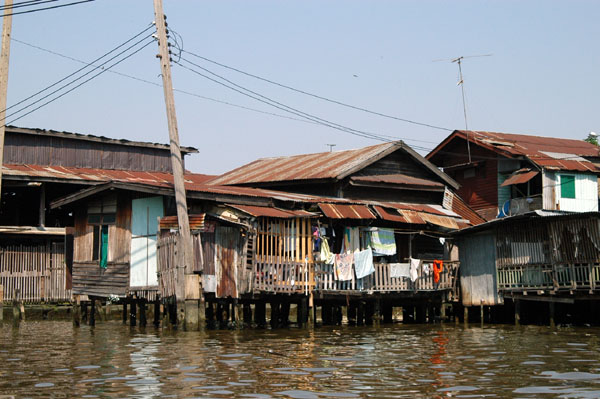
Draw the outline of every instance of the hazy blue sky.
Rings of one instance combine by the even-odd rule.
[[[491,53],[491,57],[465,59],[463,66],[470,129],[584,139],[591,130],[600,131],[600,78],[599,29],[600,1],[218,1],[164,0],[169,26],[182,36],[184,49],[220,62],[316,94],[391,115],[452,129],[465,127],[456,64],[432,60]],[[177,92],[176,102],[181,144],[197,147],[201,152],[188,159],[187,167],[195,172],[217,174],[261,157],[328,151],[327,143],[336,143],[336,151],[380,143],[314,124],[260,113]],[[19,126],[43,128],[129,139],[167,143],[168,136],[162,88],[107,72],[77,90],[14,123]],[[89,62],[144,29],[153,19],[152,0],[99,0],[82,5],[13,17],[13,38]],[[353,128],[404,139],[408,144],[431,149],[449,134],[445,131],[413,125],[347,109],[293,92],[211,65],[184,53],[184,58],[194,61],[240,85],[310,114]],[[81,67],[78,63],[12,41],[8,102],[9,106]],[[288,114],[226,89],[174,64],[173,77],[175,88],[210,98],[281,115]],[[114,69],[152,82],[161,83],[156,44],[150,46]]]

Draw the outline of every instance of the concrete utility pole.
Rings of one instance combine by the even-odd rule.
[[[173,177],[180,239],[183,249],[183,256],[177,257],[183,261],[177,265],[176,293],[177,307],[177,319],[179,324],[190,330],[196,330],[204,327],[204,305],[203,294],[200,276],[193,273],[193,252],[187,208],[182,157],[180,149],[171,75],[170,61],[166,21],[163,11],[162,0],[154,0],[155,19],[160,53],[157,57],[160,61],[168,123]]]
[[[5,0],[4,6],[5,10],[5,15],[3,18],[2,41],[2,45],[0,57],[0,114],[3,120],[0,124],[0,205],[1,203],[2,173],[4,142],[6,123],[6,117],[7,95],[8,80],[11,32],[12,26],[12,10],[13,0]]]

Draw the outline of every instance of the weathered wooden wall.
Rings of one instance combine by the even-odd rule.
[[[119,194],[117,201],[117,208],[116,223],[109,226],[108,264],[106,269],[100,268],[99,261],[93,261],[93,226],[87,223],[87,205],[81,205],[75,213],[73,268],[73,294],[101,296],[105,297],[111,295],[126,296],[129,285],[131,233],[130,229],[131,219],[131,198],[126,194]]]
[[[166,149],[138,146],[121,145],[99,141],[90,141],[65,137],[52,137],[48,135],[24,134],[11,132],[9,128],[6,133],[4,149],[4,164],[27,164],[111,169],[124,170],[171,172],[170,150]]]
[[[71,291],[67,289],[67,270],[64,258],[64,242],[48,242],[41,244],[34,244],[28,243],[0,246],[0,285],[4,287],[4,300],[9,301],[14,300],[17,289],[19,293],[17,299],[31,303],[44,301],[53,302],[69,301],[71,297]]]

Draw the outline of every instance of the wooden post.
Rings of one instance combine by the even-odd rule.
[[[322,326],[323,325],[332,325],[333,323],[333,314],[332,316],[333,311],[332,306],[330,302],[322,302],[321,311]]]
[[[147,323],[146,310],[146,300],[142,298],[138,301],[140,316],[140,321],[139,323],[140,327],[146,327]]]
[[[555,302],[551,302],[553,301],[549,302],[549,323],[551,328],[555,328],[556,327],[555,320]]]
[[[81,312],[81,320],[84,322],[88,322],[88,308],[87,303],[85,300],[83,303],[82,301],[80,306]]]
[[[515,310],[515,314],[514,321],[516,326],[519,326],[521,322],[521,305],[520,300],[515,299],[514,302]]]
[[[44,228],[45,224],[46,201],[46,187],[44,183],[41,183],[40,188],[39,212],[39,226]]]
[[[482,327],[483,327],[485,319],[484,314],[484,306],[482,303],[480,306],[480,323]]]
[[[166,23],[166,17],[164,16],[162,0],[154,0],[155,22],[157,31],[159,48],[159,56],[163,83],[164,95],[168,124],[172,170],[174,182],[175,198],[177,211],[179,232],[183,249],[182,263],[177,265],[177,273],[176,298],[181,310],[178,310],[178,321],[185,322],[185,302],[185,279],[185,275],[193,275],[193,250],[189,225],[185,187],[183,161],[180,149],[177,121],[172,83]],[[204,312],[198,312],[197,308],[204,309],[204,299],[201,279],[199,279],[200,301],[199,307],[188,307],[193,313],[189,316],[194,319],[192,325],[204,326]]]
[[[122,311],[122,323],[125,324],[127,323],[128,314],[127,313],[127,304],[126,300],[123,300]]]
[[[264,300],[260,300],[256,302],[255,307],[255,322],[258,326],[263,327],[266,325],[266,303]]]
[[[379,326],[381,322],[382,319],[381,314],[381,302],[379,298],[378,297],[375,301],[374,306],[374,321],[377,326]]]
[[[0,126],[0,196],[1,194],[2,172],[4,145],[4,140],[6,125],[6,116],[7,96],[10,50],[12,19],[12,0],[5,0],[4,7],[7,11],[4,16],[2,34],[2,46],[0,56],[0,115],[1,119]]]
[[[469,308],[468,306],[464,306],[463,311],[464,314],[463,317],[464,318],[463,321],[465,325],[468,325],[469,321]]]
[[[96,301],[94,298],[90,298],[91,300],[90,310],[89,321],[89,325],[91,326],[95,326],[95,322],[96,306]]]
[[[135,327],[137,323],[137,307],[136,305],[137,299],[132,299],[130,306],[130,325],[131,327]]]
[[[236,327],[239,328],[243,328],[244,323],[243,316],[243,307],[241,303],[236,299],[235,298],[234,303],[235,308],[236,320]]]
[[[250,302],[244,302],[243,307],[243,321],[244,325],[249,326],[252,324],[252,310]]]
[[[3,287],[4,286],[0,285],[0,322],[4,321],[3,320],[3,296],[4,290],[3,292]]]
[[[157,328],[160,327],[160,317],[161,309],[160,302],[157,300],[156,301],[155,299],[154,304],[153,325]]]
[[[78,295],[74,295],[74,300],[72,308],[73,326],[75,327],[79,327],[81,323],[81,312],[80,314],[81,307],[80,296]]]
[[[24,306],[22,301],[21,292],[18,288],[14,290],[13,299],[13,320],[16,321],[24,321],[25,319],[25,311]]]
[[[270,313],[270,318],[271,328],[275,328],[279,327],[280,311],[280,304],[278,300],[274,299],[275,300],[271,300],[270,305],[271,315]]]

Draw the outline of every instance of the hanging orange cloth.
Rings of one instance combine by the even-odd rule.
[[[440,274],[442,273],[443,269],[443,260],[434,260],[433,265],[434,283],[439,283],[440,279]]]

